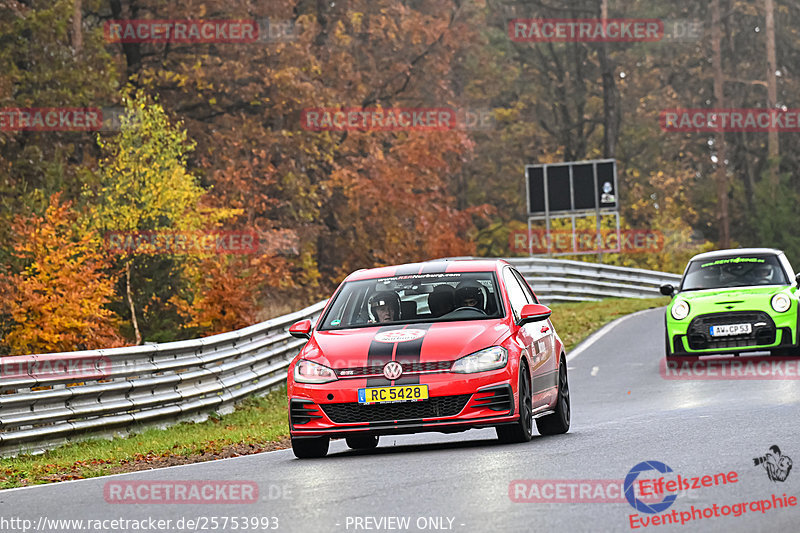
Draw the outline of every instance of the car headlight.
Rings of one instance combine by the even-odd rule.
[[[498,369],[503,367],[507,364],[508,356],[508,351],[504,348],[499,346],[495,346],[471,354],[456,360],[450,372],[463,373],[474,373]]]
[[[787,311],[791,306],[791,299],[784,293],[778,293],[773,296],[771,300],[771,305],[774,310],[781,313]]]
[[[686,301],[682,300],[677,300],[673,305],[671,309],[671,313],[672,317],[676,320],[681,320],[685,318],[689,315],[690,310],[690,306]]]
[[[294,378],[295,382],[317,384],[325,383],[337,380],[335,372],[330,368],[315,362],[302,359],[298,361],[294,368]]]

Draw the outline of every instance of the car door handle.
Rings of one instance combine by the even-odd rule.
[[[550,330],[548,326],[542,326],[541,331],[541,333],[545,333]]]

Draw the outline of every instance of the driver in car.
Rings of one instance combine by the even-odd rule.
[[[759,264],[754,266],[750,274],[751,279],[754,284],[759,285],[764,284],[768,284],[772,283],[773,271],[773,267],[768,264]]]
[[[371,317],[370,322],[382,323],[395,321],[399,319],[400,311],[400,302],[399,297],[394,291],[381,291],[374,294],[369,301],[369,306]]]

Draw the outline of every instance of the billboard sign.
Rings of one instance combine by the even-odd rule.
[[[619,205],[618,196],[616,160],[611,159],[531,165],[526,165],[526,180],[528,215],[565,214],[593,211],[616,211]]]

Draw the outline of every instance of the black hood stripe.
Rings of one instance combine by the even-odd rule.
[[[413,363],[419,363],[421,358],[421,350],[425,335],[412,341],[398,343],[394,360],[402,364]],[[420,380],[419,375],[410,375],[406,376],[401,376],[400,379],[394,381],[395,385],[419,384]],[[408,329],[417,329],[427,331],[431,326],[431,324],[416,324],[408,326]]]
[[[394,349],[396,344],[392,343],[380,342],[372,340],[368,350],[368,356],[366,366],[382,366],[392,360]],[[377,378],[368,378],[366,387],[375,386],[382,386],[387,384],[386,379],[382,377]],[[388,326],[384,326],[378,329],[378,333],[382,333],[392,331],[404,329],[404,325],[392,325]]]

